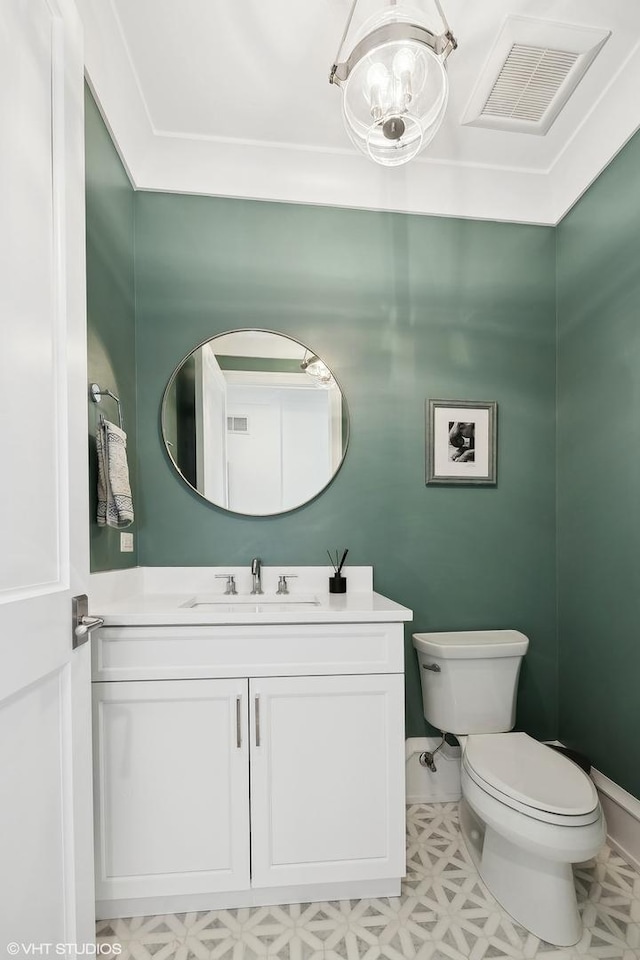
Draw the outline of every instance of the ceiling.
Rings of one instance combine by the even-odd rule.
[[[327,81],[352,0],[99,0],[76,0],[84,24],[87,77],[136,189],[144,189],[548,224],[556,224],[640,125],[640,3],[626,0],[441,0],[459,47],[447,61],[451,95],[444,124],[421,157],[397,169],[380,167],[354,150],[342,123],[340,91]],[[482,128],[461,122],[506,18],[515,16],[562,23],[610,30],[610,36],[545,136]],[[416,0],[432,30],[440,33],[441,25],[432,0]],[[372,0],[359,0],[356,19],[377,8]]]

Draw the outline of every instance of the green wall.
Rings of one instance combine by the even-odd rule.
[[[549,228],[154,193],[135,195],[136,303],[138,400],[139,562],[143,565],[245,565],[256,554],[267,564],[325,564],[327,547],[349,546],[349,563],[375,565],[375,589],[414,609],[414,624],[407,629],[408,736],[424,733],[418,673],[410,640],[412,630],[513,627],[530,635],[531,647],[523,669],[518,723],[538,738],[556,735],[557,671],[555,567],[555,231]],[[203,339],[236,327],[270,328],[301,339],[330,365],[346,394],[351,418],[351,441],[344,466],[329,489],[313,503],[283,517],[252,519],[226,514],[193,494],[169,466],[158,429],[163,389],[177,362]],[[499,407],[498,486],[482,488],[424,486],[424,405],[427,398],[497,400]]]
[[[85,124],[86,184],[88,363],[89,381],[110,389],[120,398],[128,441],[128,458],[135,511],[137,504],[136,464],[135,317],[134,262],[134,192],[93,99],[87,89],[85,97]],[[95,435],[100,413],[117,424],[117,413],[114,401],[106,399],[98,406],[89,400],[89,429],[91,570],[96,571],[136,566],[137,553],[119,553],[120,531],[109,527],[98,527],[96,520],[96,468]],[[137,523],[127,529],[134,533],[135,544]]]
[[[559,737],[564,743],[587,752],[597,769],[640,798],[640,767],[638,749],[640,738],[640,645],[638,641],[640,564],[640,441],[640,301],[640,136],[636,136],[610,165],[558,228],[558,533],[560,690]]]
[[[324,564],[325,549],[348,544],[352,564],[374,564],[376,589],[414,608],[415,620],[407,629],[407,735],[420,735],[425,728],[410,634],[415,630],[516,626],[532,638],[521,679],[518,724],[537,737],[558,737],[588,755],[601,771],[640,797],[638,679],[640,648],[636,642],[640,456],[632,413],[640,397],[640,270],[640,134],[620,154],[557,229],[196,197],[134,193],[93,101],[87,95],[87,258],[90,379],[108,385],[123,398],[140,543],[138,555],[119,553],[118,531],[91,526],[92,570],[144,565],[244,564],[257,553],[269,564]],[[286,517],[255,519],[227,515],[198,498],[171,472],[159,435],[159,410],[164,385],[178,360],[204,338],[233,328],[253,325],[289,333],[315,349],[334,370],[348,398],[353,434],[343,470],[319,499]],[[498,400],[498,487],[491,488],[424,487],[424,401],[428,398]],[[92,518],[95,513],[95,406],[90,404]],[[557,467],[558,638],[556,630],[556,463]],[[555,447],[557,306],[557,452]]]

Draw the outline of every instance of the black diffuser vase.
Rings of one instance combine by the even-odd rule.
[[[329,592],[333,594],[339,594],[346,593],[347,587],[347,579],[346,577],[336,573],[329,578]]]

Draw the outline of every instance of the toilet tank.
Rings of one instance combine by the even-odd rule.
[[[520,632],[511,630],[427,633],[413,634],[413,644],[417,651],[420,668],[424,716],[436,729],[455,734],[491,733],[506,732],[514,728],[518,677],[522,659],[528,648],[528,638]]]

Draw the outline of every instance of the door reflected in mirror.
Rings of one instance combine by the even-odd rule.
[[[343,461],[348,443],[349,425],[346,401],[330,369],[310,348],[290,337],[265,330],[239,330],[219,335],[200,345],[177,366],[165,390],[162,407],[162,432],[169,458],[181,477],[200,495],[217,506],[239,514],[265,516],[291,511],[314,498],[332,481]]]

